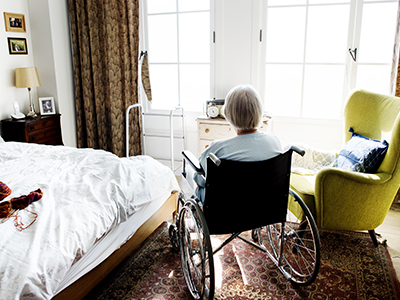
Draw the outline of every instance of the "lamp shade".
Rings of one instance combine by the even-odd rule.
[[[15,86],[18,88],[25,88],[32,87],[41,86],[40,80],[38,74],[36,67],[28,67],[26,68],[16,68],[15,71]]]

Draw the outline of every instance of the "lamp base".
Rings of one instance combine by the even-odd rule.
[[[35,111],[30,111],[27,115],[27,117],[32,118],[37,118],[38,116]]]

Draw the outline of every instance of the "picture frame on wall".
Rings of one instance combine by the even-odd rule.
[[[4,12],[5,27],[7,32],[26,32],[26,29],[25,18],[23,14],[10,13]]]
[[[41,115],[51,115],[56,114],[54,99],[53,97],[40,97],[39,100],[40,111]]]
[[[13,55],[16,54],[20,55],[23,54],[28,54],[28,52],[26,38],[15,38],[9,37],[8,40],[9,50],[9,54]]]

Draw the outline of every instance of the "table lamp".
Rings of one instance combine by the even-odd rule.
[[[16,68],[15,71],[15,84],[16,88],[27,88],[28,90],[29,100],[30,106],[30,110],[27,116],[33,118],[37,117],[32,100],[31,91],[31,87],[34,87],[41,86],[40,80],[38,74],[36,67],[28,67],[26,68]]]

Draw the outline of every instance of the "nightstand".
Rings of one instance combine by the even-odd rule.
[[[11,141],[53,145],[63,145],[60,121],[60,114],[56,114],[54,115],[47,115],[32,119],[31,118],[19,119],[6,119],[1,121],[2,127],[2,136],[5,141]]]
[[[198,157],[206,149],[213,140],[219,139],[223,139],[235,136],[236,132],[226,120],[222,118],[216,118],[200,117],[196,119],[198,126],[197,130],[198,134]],[[272,128],[273,122],[270,118],[263,121],[259,129],[260,131],[265,132],[272,132]]]

